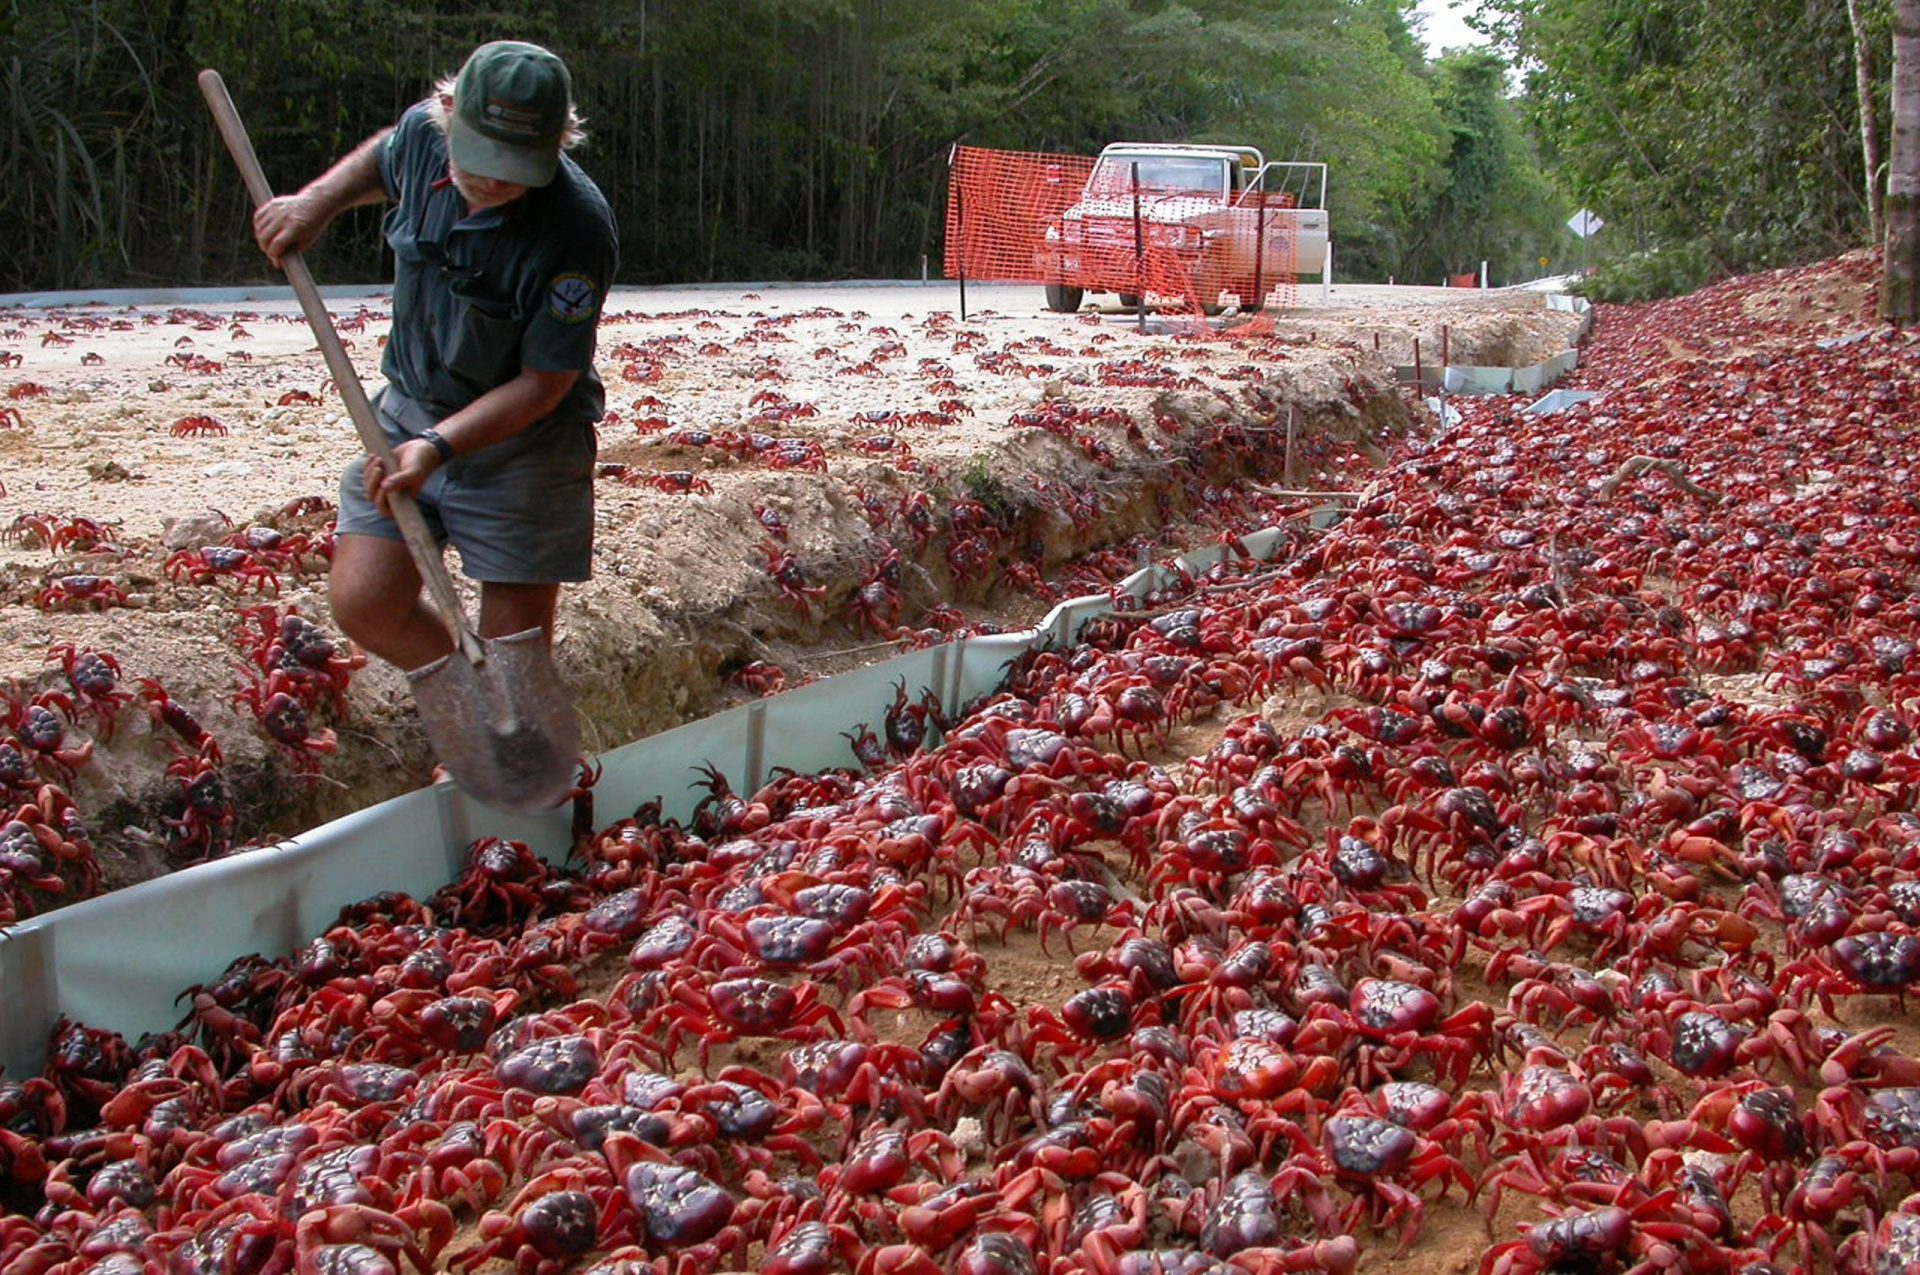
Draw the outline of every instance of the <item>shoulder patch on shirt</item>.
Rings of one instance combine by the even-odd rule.
[[[593,317],[598,310],[598,291],[595,282],[584,274],[570,273],[557,276],[551,284],[548,301],[549,312],[557,320],[568,323],[580,322]]]

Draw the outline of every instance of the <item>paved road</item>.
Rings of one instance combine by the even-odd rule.
[[[824,307],[893,317],[959,308],[959,286],[951,281],[918,282],[862,281],[836,284],[718,284],[614,289],[609,310],[667,311],[702,308],[738,311],[754,307],[753,296],[783,309]],[[298,309],[288,288],[262,286],[189,289],[120,289],[0,295],[0,309],[100,306],[187,306],[213,308],[240,306],[267,312]],[[1377,284],[1336,284],[1325,301],[1316,282],[1299,287],[1297,309],[1367,309],[1415,304],[1454,306],[1503,304],[1523,289],[1476,290]],[[970,283],[966,288],[968,316],[994,314],[1026,318],[1047,314],[1039,285]],[[385,288],[337,287],[322,289],[333,309],[388,295]],[[1112,315],[1127,314],[1112,296],[1090,297],[1087,306]]]

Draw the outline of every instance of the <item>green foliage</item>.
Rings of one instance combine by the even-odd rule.
[[[1542,173],[1505,92],[1506,66],[1489,51],[1452,54],[1433,66],[1433,96],[1449,137],[1443,160],[1444,178],[1414,221],[1419,231],[1396,261],[1398,276],[1432,280],[1440,276],[1475,272],[1484,260],[1496,282],[1533,277],[1539,256],[1557,257],[1566,207]]]
[[[0,162],[0,289],[274,278],[251,244],[247,201],[193,84],[199,67],[221,68],[275,188],[295,188],[423,95],[484,39],[514,36],[547,43],[570,63],[592,137],[579,159],[607,193],[620,223],[624,282],[781,277],[918,277],[923,255],[939,262],[951,144],[1092,154],[1113,140],[1250,141],[1274,159],[1325,159],[1342,278],[1379,278],[1491,258],[1502,276],[1563,245],[1541,240],[1565,213],[1518,139],[1497,65],[1428,68],[1406,23],[1412,0],[706,0],[531,0],[508,7],[458,0],[0,0],[0,80],[11,142]],[[310,254],[325,280],[380,280],[389,272],[375,209],[354,209]],[[1657,31],[1665,66],[1693,35],[1685,24]]]
[[[1549,169],[1570,198],[1599,212],[1609,224],[1596,250],[1671,249],[1686,246],[1716,274],[1744,271],[1826,255],[1860,243],[1866,227],[1851,30],[1845,5],[1762,0],[1737,5],[1690,0],[1487,0],[1482,12],[1510,55],[1527,68],[1521,106]],[[1877,80],[1884,86],[1888,1],[1866,0],[1868,27],[1876,34]],[[1628,274],[1667,269],[1631,264]]]
[[[990,458],[984,453],[976,453],[958,475],[959,484],[966,497],[984,506],[995,525],[1004,528],[1013,526],[1022,516],[1024,503],[1017,492],[994,472]]]
[[[1697,290],[1714,277],[1713,265],[1706,250],[1698,244],[1684,244],[1635,252],[1613,259],[1598,267],[1572,290],[1594,302],[1625,303],[1656,300]]]

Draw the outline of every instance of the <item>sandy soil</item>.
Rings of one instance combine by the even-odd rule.
[[[971,621],[1029,623],[1047,604],[1001,584],[998,563],[971,579],[954,578],[945,531],[954,500],[973,496],[1002,506],[1029,535],[997,545],[1001,561],[1032,553],[1047,572],[1156,524],[1155,493],[1204,431],[1225,424],[1273,430],[1288,405],[1305,435],[1330,428],[1360,440],[1402,411],[1388,365],[1410,361],[1413,340],[1463,363],[1536,362],[1567,346],[1575,323],[1533,294],[1343,287],[1327,302],[1306,287],[1295,309],[1212,328],[1158,315],[1144,334],[1117,308],[1064,317],[1043,311],[1036,288],[972,287],[964,323],[951,285],[618,291],[601,326],[599,363],[611,411],[602,428],[594,581],[564,592],[557,655],[579,697],[588,746],[598,750],[676,724],[745,694],[726,675],[753,658],[781,663],[792,682],[888,653],[849,621],[848,601],[889,546],[901,549],[905,624],[936,603],[958,601]],[[375,664],[355,674],[337,731],[338,751],[313,762],[272,744],[243,704],[242,608],[272,603],[328,625],[324,561],[316,552],[271,582],[196,571],[198,550],[254,527],[323,539],[331,511],[294,512],[330,499],[357,443],[299,311],[283,296],[162,306],[77,305],[0,309],[0,399],[14,413],[0,436],[0,672],[19,698],[66,684],[48,651],[66,642],[114,656],[125,688],[154,678],[221,740],[238,815],[234,843],[265,841],[424,783],[430,764],[398,675]],[[171,738],[130,705],[67,785],[92,820],[111,879],[148,876],[168,861],[163,820],[181,809]],[[371,390],[388,321],[385,297],[332,301],[336,324]],[[761,509],[778,515],[806,585],[823,589],[804,613],[769,581]],[[797,440],[825,469],[774,468],[763,453],[704,444],[685,431]],[[101,609],[39,605],[42,591],[71,576],[105,577],[126,603]],[[1060,403],[1116,414],[1067,438],[1016,422]],[[919,492],[930,495],[936,534],[922,547],[899,510]],[[1090,523],[1076,527],[1058,512],[1063,490],[1098,499]],[[44,538],[87,518],[98,531],[56,548]],[[689,492],[658,491],[644,480],[673,472]]]

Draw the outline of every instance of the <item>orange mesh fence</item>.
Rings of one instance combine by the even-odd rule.
[[[1200,308],[1226,304],[1291,303],[1298,267],[1290,193],[1236,192],[1187,184],[1177,161],[1110,162],[1100,166],[1085,157],[958,147],[952,161],[947,209],[945,271],[950,278],[1040,283]]]
[[[949,278],[1035,283],[1046,278],[1049,265],[1045,233],[1065,210],[1078,202],[1095,165],[1091,158],[1059,154],[996,151],[963,146],[956,148],[950,170],[949,196],[946,214],[945,271]]]

